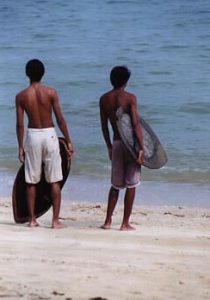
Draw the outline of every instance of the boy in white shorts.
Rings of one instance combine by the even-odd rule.
[[[48,183],[58,182],[63,179],[62,173],[60,152],[58,139],[54,127],[50,128],[43,128],[39,129],[35,128],[28,128],[24,147],[25,153],[25,181],[30,184],[36,184],[40,181],[41,177],[41,172],[42,164],[43,162],[44,168],[45,178]]]
[[[132,210],[135,194],[135,188],[140,184],[140,167],[144,159],[142,134],[137,114],[137,103],[135,95],[132,94],[125,91],[125,88],[130,76],[130,72],[125,66],[118,66],[113,68],[110,75],[110,79],[113,89],[100,97],[100,111],[101,125],[104,139],[106,143],[110,159],[112,162],[112,177],[111,179],[112,185],[109,192],[107,211],[105,221],[101,228],[104,229],[110,229],[112,220],[112,215],[118,200],[119,190],[123,188],[126,188],[124,200],[124,213],[120,229],[123,230],[132,230],[135,228],[130,225],[129,220]],[[120,135],[118,131],[116,122],[117,120],[116,112],[119,107],[121,107],[125,113],[130,115],[133,128],[133,132],[140,147],[140,149],[137,161],[133,159],[121,140]],[[109,124],[110,122],[113,132],[113,144],[111,141],[109,131]]]
[[[44,163],[44,169],[46,181],[50,183],[51,187],[51,192],[53,207],[52,228],[61,228],[62,226],[59,221],[59,216],[61,199],[60,182],[62,178],[61,160],[58,139],[55,130],[52,117],[52,112],[54,113],[58,126],[63,135],[67,141],[68,145],[68,155],[70,156],[74,153],[66,123],[61,112],[57,93],[53,88],[47,87],[40,83],[45,71],[43,63],[36,59],[32,59],[26,65],[26,74],[30,80],[30,85],[25,89],[16,95],[16,113],[17,121],[16,125],[19,150],[19,161],[25,165],[25,177],[27,185],[26,191],[29,215],[29,226],[34,227],[38,225],[36,221],[35,213],[36,185],[40,180],[42,163]],[[28,127],[26,135],[25,145],[23,145],[24,131],[24,113],[26,113],[28,120]]]

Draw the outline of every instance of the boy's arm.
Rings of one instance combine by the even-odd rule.
[[[140,148],[140,150],[138,156],[137,162],[141,164],[143,162],[144,158],[144,153],[143,140],[141,128],[137,112],[137,103],[136,98],[134,95],[133,98],[131,102],[131,120],[135,136],[136,136],[137,143],[139,144]]]
[[[109,131],[108,126],[108,120],[107,116],[103,107],[102,101],[100,98],[100,105],[99,103],[100,111],[100,118],[102,131],[104,139],[106,143],[109,155],[110,161],[112,157],[112,143],[111,143]]]
[[[52,100],[53,113],[54,112],[58,126],[64,137],[67,141],[69,153],[70,157],[72,155],[74,151],[73,148],[68,130],[65,119],[64,118],[61,111],[58,98],[57,92],[54,89],[53,93]]]
[[[24,161],[24,150],[23,146],[24,128],[24,120],[23,122],[24,116],[24,111],[22,107],[20,102],[21,102],[19,97],[17,94],[16,99],[16,132],[18,143],[19,148],[19,152],[18,156],[21,163],[25,162]]]

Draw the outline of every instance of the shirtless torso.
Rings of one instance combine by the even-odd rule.
[[[16,99],[17,110],[18,116],[18,121],[22,116],[24,110],[28,117],[28,128],[44,128],[53,127],[52,114],[52,109],[58,119],[62,119],[58,102],[58,97],[56,92],[54,89],[44,86],[39,83],[32,83],[29,87],[17,94]]]
[[[112,144],[110,137],[108,126],[108,121],[111,124],[113,132],[113,140],[121,139],[117,128],[116,117],[116,112],[119,107],[122,107],[124,112],[130,114],[133,127],[137,140],[142,149],[143,149],[142,135],[141,130],[138,119],[137,110],[137,103],[135,95],[129,93],[124,90],[125,86],[117,89],[114,89],[104,94],[100,99],[100,110],[101,124],[104,138],[109,152],[109,156],[111,156],[111,152]],[[143,156],[142,151],[139,155],[142,158],[140,159],[142,162]]]
[[[22,163],[24,158],[23,155],[24,151],[23,150],[24,121],[24,111],[27,115],[28,119],[28,128],[45,128],[54,127],[52,116],[53,112],[55,115],[57,124],[68,143],[69,147],[69,154],[71,155],[73,149],[72,148],[70,139],[66,123],[61,112],[57,92],[53,88],[47,87],[43,85],[39,82],[32,82],[29,87],[22,91],[16,95],[16,103],[17,125],[17,135],[19,146],[19,158]]]

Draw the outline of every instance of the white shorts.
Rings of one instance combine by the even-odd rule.
[[[52,183],[60,181],[63,179],[61,164],[61,160],[58,137],[55,130],[52,126],[52,128],[48,128],[38,129],[28,128],[27,131],[26,139],[24,148],[25,152],[25,181],[28,183],[35,184],[39,182],[41,178],[42,164],[44,165],[45,178],[48,183]]]

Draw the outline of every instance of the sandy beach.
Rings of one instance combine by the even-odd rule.
[[[0,298],[7,299],[74,299],[106,299],[111,300],[162,299],[210,299],[210,209],[204,209],[173,207],[156,207],[134,206],[131,222],[137,229],[131,232],[120,232],[119,228],[122,214],[122,206],[118,206],[113,217],[113,225],[111,230],[103,230],[98,227],[103,223],[106,208],[106,204],[81,204],[63,201],[61,212],[61,218],[66,228],[58,230],[51,229],[51,211],[38,219],[40,227],[32,229],[25,225],[14,224],[11,203],[11,199],[1,199],[0,204]]]

